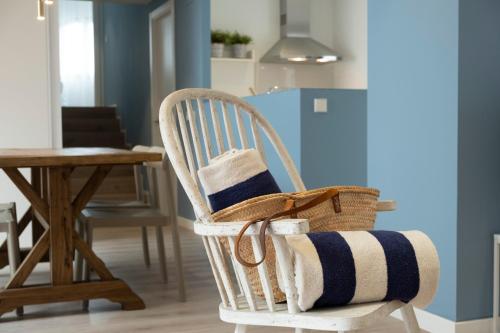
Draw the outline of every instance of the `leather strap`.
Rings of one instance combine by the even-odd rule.
[[[338,189],[329,189],[310,201],[300,206],[284,210],[266,218],[261,218],[250,221],[243,226],[237,237],[235,247],[235,256],[239,263],[247,267],[255,267],[261,264],[265,260],[266,254],[266,248],[265,243],[266,239],[265,234],[268,225],[272,221],[281,217],[291,216],[295,216],[300,212],[310,209],[326,201],[331,199],[336,213],[341,212]],[[240,243],[246,231],[250,226],[263,220],[263,222],[259,231],[259,241],[262,253],[262,258],[257,262],[251,263],[243,259],[240,254]],[[286,202],[285,207],[290,207],[290,203]],[[292,203],[293,206],[296,203]]]
[[[296,207],[296,205],[295,207],[296,201],[293,199],[287,199],[286,201],[283,209],[286,211]],[[290,218],[295,219],[297,218],[297,214],[292,214],[291,213]]]

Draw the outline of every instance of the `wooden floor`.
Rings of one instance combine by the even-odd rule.
[[[187,303],[179,303],[176,299],[176,283],[173,268],[173,259],[170,241],[167,234],[168,267],[170,268],[168,285],[162,283],[158,266],[153,229],[150,233],[150,243],[152,262],[150,269],[145,268],[142,255],[139,229],[103,229],[96,231],[95,242],[95,249],[114,274],[128,282],[131,286],[146,302],[146,310],[125,312],[119,309],[119,305],[103,300],[91,301],[89,312],[82,312],[80,303],[64,303],[49,305],[26,307],[24,319],[17,319],[14,313],[6,314],[0,318],[0,332],[5,333],[29,332],[33,333],[80,332],[91,332],[122,333],[133,332],[164,333],[168,332],[185,333],[197,332],[202,333],[207,332],[220,333],[233,332],[234,327],[218,320],[218,296],[200,239],[188,230],[182,230],[182,241],[187,283]],[[372,333],[389,333],[404,332],[404,327],[401,321],[389,318],[379,326],[369,331]],[[38,267],[30,282],[36,283],[48,281],[48,264],[43,264]],[[292,329],[258,328],[248,330],[252,332],[272,333],[292,332]],[[4,268],[0,273],[0,284],[4,283],[8,277],[8,268]]]

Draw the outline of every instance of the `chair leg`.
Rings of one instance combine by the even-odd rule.
[[[9,223],[8,227],[7,242],[8,258],[10,269],[10,275],[13,276],[17,270],[20,264],[20,250],[18,234],[17,229],[17,219],[13,218],[15,219]],[[23,316],[24,312],[23,307],[16,308],[16,314],[19,316]],[[15,216],[15,212],[12,214]]]
[[[172,238],[174,253],[176,269],[176,273],[178,289],[178,298],[180,302],[186,302],[186,296],[185,281],[183,264],[182,257],[180,241],[179,230],[176,216],[170,216],[171,222],[171,228]]]
[[[75,281],[82,281],[83,277],[82,275],[83,273],[83,257],[81,253],[77,250],[75,250],[75,269],[74,277]],[[83,222],[79,219],[77,219],[76,223],[77,233],[81,236],[79,237],[85,238],[84,226]]]
[[[415,314],[412,304],[408,304],[401,308],[401,312],[405,326],[407,333],[419,333],[420,329]]]
[[[500,288],[500,243],[500,235],[494,235],[494,257],[493,266],[494,270],[493,277],[493,324],[492,322],[493,329],[493,333],[497,333],[498,331],[499,308],[500,302],[499,292]]]
[[[245,325],[237,324],[235,328],[235,329],[234,333],[246,333],[247,331],[247,325]]]
[[[157,246],[159,262],[161,274],[163,279],[164,283],[167,283],[168,279],[167,268],[166,256],[164,240],[163,233],[163,229],[161,226],[157,226],[156,229],[156,234]]]
[[[86,222],[85,227],[85,239],[89,248],[92,248],[93,238],[93,228],[91,224]],[[84,280],[86,281],[90,281],[91,276],[90,267],[87,261],[85,259],[84,272],[83,270]],[[88,311],[89,307],[89,300],[84,300],[83,303],[83,310]]]
[[[147,228],[146,226],[142,226],[141,229],[142,239],[143,253],[145,264],[148,267],[150,267],[150,259],[149,250],[148,233]]]

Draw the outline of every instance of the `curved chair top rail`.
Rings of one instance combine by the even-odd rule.
[[[284,166],[296,191],[306,190],[304,184],[287,150],[278,135],[267,120],[250,104],[240,98],[226,93],[208,89],[195,88],[176,91],[165,98],[160,107],[160,128],[163,141],[171,162],[187,195],[193,205],[197,218],[204,222],[211,222],[211,211],[200,189],[197,173],[198,169],[208,164],[210,160],[222,154],[230,149],[239,149],[256,148],[267,164],[261,132],[263,132],[276,151]]]

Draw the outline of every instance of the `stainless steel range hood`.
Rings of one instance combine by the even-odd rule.
[[[281,39],[261,58],[260,62],[277,63],[297,63],[324,64],[340,60],[340,57],[332,50],[323,44],[315,40],[310,37],[310,0],[280,0],[280,11]]]

